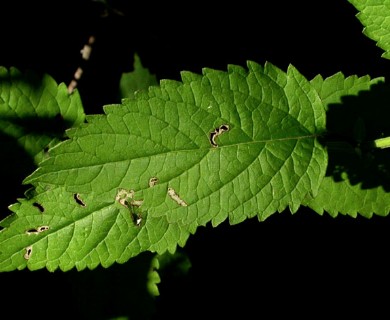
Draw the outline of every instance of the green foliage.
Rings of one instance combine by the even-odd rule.
[[[78,93],[68,95],[63,84],[58,85],[46,75],[36,89],[23,83],[17,70],[2,70],[2,103],[6,105],[3,117],[3,132],[23,141],[25,150],[41,161],[38,168],[23,181],[33,187],[27,197],[9,207],[15,213],[2,221],[0,267],[5,271],[27,268],[33,270],[45,267],[49,270],[93,269],[100,265],[107,267],[116,262],[123,263],[142,252],[175,253],[177,245],[184,246],[190,234],[210,221],[216,226],[228,218],[231,225],[255,216],[262,221],[274,213],[284,211],[288,206],[294,214],[302,204],[321,214],[325,211],[334,216],[340,213],[354,216],[361,214],[370,217],[374,214],[388,215],[388,194],[378,178],[368,187],[362,187],[366,180],[356,172],[364,162],[372,177],[373,169],[378,168],[374,176],[387,177],[386,159],[363,149],[363,140],[373,132],[361,119],[369,120],[361,107],[356,109],[349,126],[344,123],[341,127],[332,115],[343,98],[374,90],[373,85],[383,83],[384,79],[345,77],[340,73],[326,79],[319,76],[308,82],[291,64],[286,73],[267,62],[264,67],[248,60],[247,69],[229,64],[227,72],[203,68],[203,76],[183,71],[182,82],[166,80],[159,82],[141,64],[139,57],[135,54],[134,71],[121,77],[120,91],[124,98],[121,105],[108,105],[104,107],[105,114],[87,116],[85,123]],[[51,120],[59,113],[67,124],[66,138],[59,144],[59,139],[36,134],[31,128],[26,135],[26,125],[15,125],[10,117],[16,114],[27,121],[33,116]],[[338,141],[336,149],[330,140],[331,135],[342,136],[345,141]],[[387,128],[376,123],[375,134],[383,134]],[[42,151],[50,146],[49,155],[43,160]],[[363,22],[372,20],[361,16]],[[59,135],[66,129],[60,126]],[[356,141],[355,147],[348,141]]]
[[[87,116],[87,124],[66,131],[69,138],[51,149],[49,158],[41,162],[39,168],[24,181],[35,187],[36,193],[32,198],[21,200],[10,208],[19,217],[0,234],[4,248],[0,265],[5,270],[28,267],[32,270],[42,268],[67,270],[76,266],[78,270],[95,267],[100,264],[107,267],[116,262],[122,263],[146,250],[161,254],[166,251],[175,252],[177,244],[184,246],[189,234],[195,232],[197,227],[211,221],[215,227],[227,218],[233,225],[256,215],[261,221],[275,212],[282,212],[288,205],[294,213],[309,193],[315,195],[325,174],[327,159],[326,150],[316,139],[325,129],[325,110],[314,88],[292,65],[286,74],[268,62],[264,68],[253,62],[248,62],[248,72],[238,66],[229,66],[228,72],[204,69],[203,76],[187,73],[182,73],[183,83],[163,80],[159,86],[137,93],[134,99],[124,99],[122,105],[104,106],[105,115]],[[6,245],[7,240],[20,236],[19,247]]]
[[[146,89],[151,86],[158,85],[158,82],[156,76],[151,74],[148,69],[143,67],[139,55],[135,53],[134,57],[133,72],[123,73],[120,80],[120,84],[119,89],[120,93],[120,97],[125,98],[133,98],[136,92],[143,89]]]
[[[31,71],[22,73],[16,68],[7,69],[1,66],[0,71],[0,142],[2,150],[2,166],[0,173],[1,181],[6,181],[8,187],[3,191],[0,202],[2,208],[1,217],[5,218],[8,214],[4,209],[10,204],[5,202],[13,198],[22,190],[21,185],[22,181],[47,155],[48,149],[65,138],[65,130],[81,124],[86,120],[80,97],[77,91],[70,97],[64,84],[57,85],[54,79],[48,75],[39,75]]]
[[[390,60],[390,35],[389,31],[390,27],[390,2],[387,0],[382,1],[374,0],[348,0],[358,11],[357,15],[356,15],[364,27],[363,31],[366,36],[377,42],[377,44],[380,48],[384,50],[382,57]]]
[[[143,278],[151,295],[158,296],[159,269],[171,263],[177,263],[181,272],[186,273],[191,265],[190,261],[178,253],[178,247],[184,247],[190,235],[195,234],[198,228],[209,223],[215,227],[227,220],[232,226],[254,216],[261,222],[274,214],[289,209],[294,215],[303,205],[318,214],[362,216],[370,219],[373,215],[386,216],[389,212],[389,128],[385,109],[390,93],[384,78],[345,76],[340,72],[324,79],[320,74],[310,81],[291,64],[285,72],[267,61],[263,66],[253,61],[247,61],[247,66],[228,65],[226,71],[204,68],[201,74],[181,72],[181,81],[163,80],[159,82],[142,66],[140,58],[136,54],[133,73],[123,74],[119,90],[123,99],[120,104],[105,105],[103,114],[85,115],[78,91],[68,95],[65,84],[57,84],[49,75],[22,74],[16,69],[0,68],[0,128],[5,149],[11,137],[37,165],[25,177],[23,184],[29,188],[24,197],[9,206],[11,213],[0,221],[0,271],[48,269],[65,271],[106,268],[149,254],[143,264],[149,267]],[[364,26],[364,33],[377,42],[384,51],[383,57],[389,58],[390,42],[389,1],[348,1],[359,10],[357,16]],[[19,157],[16,153],[10,157],[10,162]],[[377,105],[366,108],[374,99]]]
[[[0,71],[0,104],[1,102],[0,126],[1,134],[14,138],[33,159],[36,165],[44,158],[44,150],[58,143],[64,136],[64,131],[71,127],[80,125],[84,121],[85,117],[79,94],[69,96],[65,84],[61,84],[58,86],[54,79],[48,75],[44,75],[40,76],[30,71],[23,75],[15,67],[8,70],[1,66]]]
[[[314,197],[308,199],[306,205],[321,214],[325,211],[335,217],[339,213],[356,217],[358,213],[368,218],[374,214],[381,215],[387,215],[390,207],[389,188],[388,182],[390,177],[388,173],[389,154],[380,150],[370,148],[363,142],[372,140],[381,135],[390,133],[384,112],[389,94],[388,88],[383,84],[384,78],[371,79],[367,76],[359,78],[355,76],[346,78],[339,73],[324,80],[320,75],[311,81],[323,101],[327,111],[327,124],[328,134],[341,135],[346,141],[328,142],[329,161],[326,176],[322,182],[319,193]],[[368,109],[367,106],[373,99],[377,100],[375,106]],[[339,119],[346,119],[342,123]]]

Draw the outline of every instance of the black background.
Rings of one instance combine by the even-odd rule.
[[[180,80],[180,71],[184,70],[201,73],[203,67],[226,70],[228,64],[244,65],[248,59],[262,64],[267,60],[284,70],[292,63],[308,80],[320,73],[324,78],[340,71],[347,75],[388,76],[390,62],[381,58],[382,50],[362,33],[363,27],[355,16],[356,10],[346,1],[278,1],[258,2],[242,1],[220,5],[210,3],[149,3],[137,4],[132,1],[111,1],[123,15],[110,11],[107,17],[102,17],[103,7],[99,2],[86,1],[14,1],[0,5],[0,66],[15,66],[21,70],[29,69],[50,74],[58,82],[69,83],[81,61],[80,50],[92,33],[96,38],[90,61],[84,67],[85,72],[78,85],[86,114],[101,113],[103,105],[119,102],[118,86],[121,73],[132,71],[134,51],[138,53],[144,66],[161,79]],[[182,251],[191,259],[192,267],[187,276],[178,275],[170,269],[161,274],[160,296],[156,298],[154,319],[218,316],[238,315],[241,319],[292,316],[309,318],[385,314],[389,296],[389,218],[375,216],[371,219],[339,216],[335,219],[326,214],[322,216],[303,208],[293,215],[288,211],[276,214],[261,223],[255,218],[234,226],[223,223],[216,228],[201,226]],[[133,287],[122,274],[128,272],[126,265],[103,270],[76,274],[20,271],[0,274],[3,311],[5,307],[17,318],[38,315],[43,319],[74,318],[106,319],[120,314],[122,298],[119,293]],[[126,307],[130,310],[138,309],[134,298]],[[110,277],[103,281],[98,274]]]

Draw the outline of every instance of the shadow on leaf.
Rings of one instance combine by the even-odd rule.
[[[351,185],[361,184],[361,189],[369,189],[382,186],[385,191],[390,191],[390,149],[380,149],[372,147],[372,141],[379,138],[390,136],[390,90],[389,86],[383,83],[379,83],[372,86],[369,91],[362,91],[357,95],[343,96],[340,103],[327,105],[327,127],[326,144],[328,148],[329,160],[327,176],[332,176],[336,182],[348,179]]]
[[[70,122],[65,120],[59,115],[52,117],[26,117],[20,118],[16,117],[0,116],[0,147],[2,151],[2,165],[0,169],[0,177],[2,182],[0,202],[1,213],[0,214],[0,219],[4,218],[11,213],[8,209],[8,206],[16,202],[18,197],[22,197],[27,189],[22,183],[25,178],[35,170],[38,164],[53,141],[57,141],[63,138],[65,129],[71,126]]]
[[[0,120],[1,122],[5,121],[12,125],[16,127],[20,135],[25,135],[29,134],[36,135],[44,135],[51,138],[62,138],[66,129],[70,128],[73,124],[71,121],[64,119],[60,113],[59,113],[52,117],[32,116],[15,117],[9,116],[0,116]]]
[[[2,151],[1,161],[2,165],[0,168],[1,189],[0,206],[1,210],[0,219],[4,218],[12,212],[8,210],[8,206],[16,201],[17,197],[21,197],[26,190],[26,187],[22,185],[23,179],[34,170],[35,167],[33,157],[27,153],[25,149],[17,143],[16,139],[0,132],[0,147]]]

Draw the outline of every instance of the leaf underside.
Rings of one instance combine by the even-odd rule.
[[[115,262],[122,263],[144,251],[161,253],[175,251],[177,245],[184,246],[189,236],[200,226],[210,222],[215,226],[228,219],[231,224],[237,224],[248,218],[257,216],[260,221],[287,208],[294,214],[309,194],[316,195],[327,168],[327,151],[316,139],[325,129],[325,109],[314,87],[291,65],[285,73],[268,62],[263,67],[253,62],[247,62],[248,70],[231,64],[226,72],[204,69],[202,75],[182,72],[182,82],[164,80],[159,85],[137,93],[134,98],[124,99],[121,105],[109,105],[104,107],[105,114],[87,116],[87,123],[66,132],[69,138],[51,149],[48,157],[24,182],[33,186],[35,193],[9,207],[16,214],[3,222],[0,237],[0,270],[48,268],[61,270],[93,268],[100,264],[106,267]]]

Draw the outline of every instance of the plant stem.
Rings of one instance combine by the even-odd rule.
[[[380,148],[382,149],[390,147],[390,137],[383,137],[385,138],[380,138],[375,140],[371,143],[374,145],[372,146],[376,148]]]

